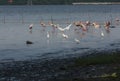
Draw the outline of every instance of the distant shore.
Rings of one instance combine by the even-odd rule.
[[[120,2],[76,2],[71,4],[76,5],[90,5],[88,4],[93,5],[119,5],[120,3]]]
[[[23,2],[25,1],[19,2],[11,2],[13,3],[5,2],[1,2],[0,5],[119,5],[120,4],[120,0],[119,2],[109,2],[111,1],[107,2],[77,2],[73,1],[69,2],[61,2],[63,3],[58,2],[54,2],[47,0],[49,1],[43,2],[33,2],[35,1],[29,2]]]

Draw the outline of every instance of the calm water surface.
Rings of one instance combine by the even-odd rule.
[[[114,43],[118,44],[120,41],[120,25],[115,23],[116,18],[120,19],[120,5],[61,5],[56,6],[52,5],[50,6],[46,5],[42,5],[40,6],[0,6],[0,60],[4,61],[5,60],[13,60],[11,59],[18,60],[37,59],[48,58],[46,59],[53,58],[57,58],[61,57],[62,58],[80,55],[84,52],[91,50],[97,49],[98,50],[108,49],[119,48],[120,46],[118,45],[111,46],[110,44]],[[80,31],[76,32],[74,30],[75,26],[73,25],[72,25],[70,30],[64,33],[68,35],[68,39],[64,39],[61,34],[60,30],[56,30],[53,34],[52,31],[53,31],[51,26],[47,26],[44,30],[40,25],[39,22],[43,20],[46,24],[50,21],[53,21],[53,23],[58,24],[62,27],[66,27],[69,24],[75,21],[86,21],[88,20],[92,22],[96,21],[100,23],[101,24],[101,28],[99,29],[95,29],[91,26],[88,32],[84,32]],[[108,33],[104,30],[103,24],[105,21],[109,21],[116,27],[114,28],[110,28],[110,32]],[[29,32],[29,25],[34,23],[32,33]],[[26,45],[26,44],[27,39],[35,43],[31,45]],[[74,40],[76,38],[81,41],[78,45]],[[47,36],[47,32],[51,33],[50,34],[50,38],[48,40]],[[104,34],[103,38],[101,35],[102,30]]]

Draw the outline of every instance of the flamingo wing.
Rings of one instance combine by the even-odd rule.
[[[69,24],[68,26],[63,29],[68,30],[69,30],[72,25],[73,24]]]

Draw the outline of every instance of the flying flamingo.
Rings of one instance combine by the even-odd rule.
[[[66,30],[70,30],[70,28],[72,25],[73,24],[69,24],[67,27],[63,28],[62,28],[58,26],[57,28],[62,32],[64,32]]]

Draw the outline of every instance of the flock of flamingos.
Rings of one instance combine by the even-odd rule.
[[[110,21],[107,21],[101,24],[101,23],[96,22],[84,21],[86,22],[80,21],[73,22],[66,26],[67,27],[62,27],[58,24],[53,24],[55,23],[51,22],[46,23],[42,21],[41,23],[40,21],[40,25],[43,27],[44,31],[46,27],[51,27],[54,33],[56,30],[61,32],[61,36],[65,39],[68,39],[68,35],[64,33],[66,32],[64,31],[68,31],[72,28],[70,27],[74,27],[74,31],[80,31],[85,32],[89,31],[90,26],[91,27],[97,29],[101,29],[99,28],[104,27],[105,31],[108,32],[110,31],[110,28],[114,28],[116,27],[111,24],[114,24]],[[29,32],[31,33],[34,27],[34,24],[30,24],[29,27]],[[119,18],[114,19],[115,22],[114,22],[117,26],[118,24],[119,26],[120,22]],[[46,38],[48,38],[49,40],[50,36],[50,32],[47,31],[46,34]],[[80,40],[76,38],[74,40],[78,45],[80,42]],[[28,41],[27,39],[26,44],[33,44],[33,42],[29,40]],[[100,34],[103,38],[104,36],[104,34],[102,30],[101,30]]]

